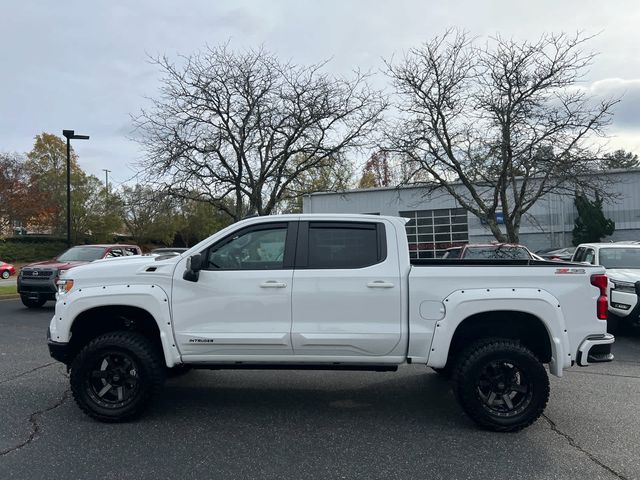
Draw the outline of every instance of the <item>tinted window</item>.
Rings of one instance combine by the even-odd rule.
[[[376,264],[381,260],[379,253],[378,236],[378,231],[375,224],[346,224],[342,226],[334,224],[322,224],[313,222],[309,224],[308,243],[308,268],[336,269],[349,268],[360,268]]]
[[[208,269],[237,270],[255,270],[282,269],[283,265],[287,230],[286,226],[274,228],[255,230],[242,233],[228,241],[224,241],[222,245],[212,247],[208,254]]]

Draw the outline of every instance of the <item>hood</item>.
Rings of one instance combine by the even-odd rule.
[[[77,284],[85,286],[100,285],[110,285],[128,283],[137,284],[154,282],[148,277],[171,277],[176,264],[182,257],[177,256],[158,261],[154,257],[144,256],[132,256],[99,260],[77,267],[65,274],[65,277],[73,279]]]
[[[607,276],[612,280],[618,280],[624,282],[634,283],[640,280],[640,269],[607,269]]]
[[[49,260],[27,264],[22,268],[47,268],[47,269],[51,268],[59,270],[67,270],[74,267],[87,264],[88,262],[77,261],[69,262],[61,262],[55,259]]]

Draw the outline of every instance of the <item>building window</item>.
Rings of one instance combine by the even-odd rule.
[[[411,219],[406,225],[410,255],[412,258],[424,259],[441,257],[448,248],[464,245],[468,243],[468,221],[466,209],[456,208],[458,209],[443,209],[408,211],[400,211],[398,216]]]

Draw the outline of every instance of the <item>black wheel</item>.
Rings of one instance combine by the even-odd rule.
[[[24,305],[29,308],[39,308],[43,306],[46,302],[47,300],[43,296],[39,296],[36,298],[29,298],[29,297],[25,295],[21,295],[21,300],[23,304]]]
[[[76,403],[86,414],[95,419],[106,422],[116,422],[130,420],[142,413],[162,386],[165,368],[160,354],[147,338],[135,332],[120,331],[104,334],[94,339],[81,350],[72,363],[70,379],[72,392]]]
[[[1,274],[2,279],[8,279],[10,276],[10,272],[7,270],[3,270]]]
[[[501,339],[491,339],[478,342],[469,347],[460,355],[454,373],[453,385],[456,396],[463,409],[478,425],[489,430],[509,432],[521,430],[536,421],[544,411],[549,397],[549,382],[547,374],[542,364],[530,350],[513,340]]]

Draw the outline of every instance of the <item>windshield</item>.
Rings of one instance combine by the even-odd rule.
[[[505,260],[516,260],[529,259],[531,258],[527,250],[523,247],[507,246],[501,246],[474,247],[468,247],[464,252],[463,259],[482,259]]]
[[[73,247],[62,254],[57,258],[58,261],[65,262],[80,261],[87,262],[91,262],[98,259],[102,258],[105,249],[102,247],[95,247],[80,246],[76,247]]]
[[[640,269],[640,248],[602,248],[600,251],[600,264],[606,268],[623,268]]]

